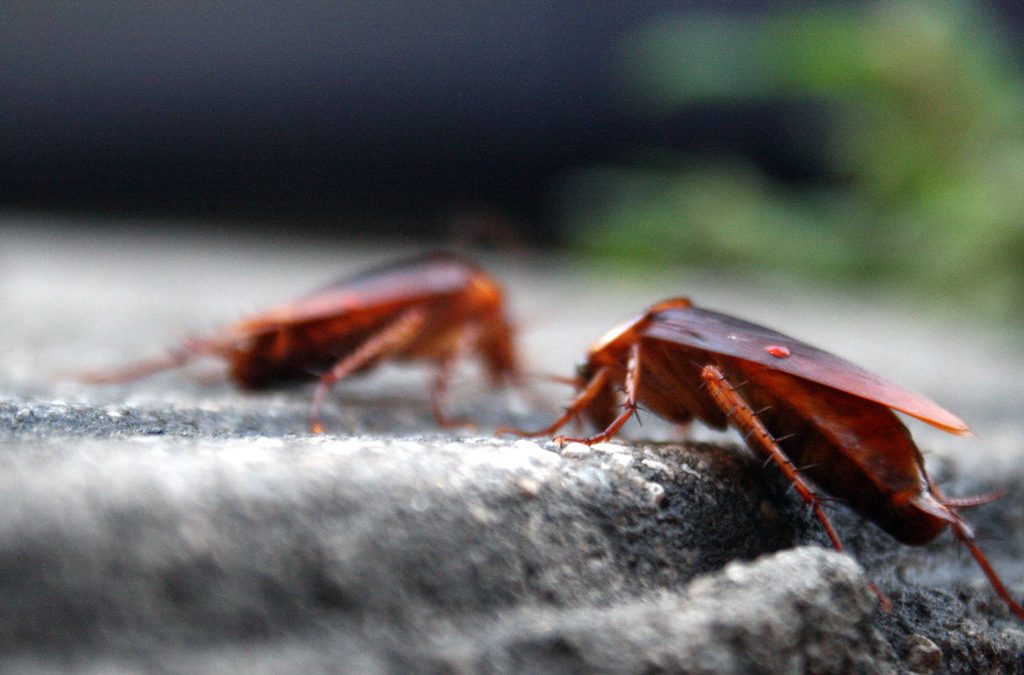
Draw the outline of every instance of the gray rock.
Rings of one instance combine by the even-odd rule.
[[[873,617],[877,600],[867,589],[864,576],[851,559],[823,549],[807,547],[766,556],[752,563],[730,562],[723,571],[697,579],[682,592],[617,603],[609,607],[521,611],[511,619],[503,619],[455,640],[443,662],[445,669],[474,672],[598,672],[617,673],[672,672],[703,673],[896,673],[893,651],[873,626]]]
[[[253,666],[273,669],[284,652],[368,669],[518,671],[526,670],[640,672],[652,666],[698,672],[745,672],[762,663],[762,672],[873,672],[889,661],[886,646],[872,625],[874,600],[854,562],[821,549],[802,549],[687,583],[737,557],[746,558],[786,545],[788,528],[761,495],[755,468],[731,451],[680,446],[642,449],[605,445],[582,460],[567,460],[531,441],[497,442],[490,439],[232,439],[219,442],[159,436],[144,440],[91,439],[26,441],[5,458],[2,488],[9,510],[0,530],[0,597],[0,651],[19,666],[54,650],[67,660],[176,669],[173,659],[185,659],[184,668],[244,657],[239,645],[281,641],[288,648],[255,655]]]
[[[309,387],[245,395],[201,367],[116,387],[90,388],[51,379],[53,374],[143,356],[187,315],[194,325],[212,325],[233,307],[257,306],[298,267],[311,279],[338,262],[323,252],[272,252],[280,267],[256,264],[244,248],[231,269],[249,274],[251,299],[216,300],[203,290],[227,283],[218,256],[185,248],[175,263],[199,266],[173,298],[141,290],[168,271],[147,264],[143,246],[114,258],[94,241],[66,251],[56,268],[73,270],[66,279],[40,274],[26,261],[52,250],[29,234],[5,242],[6,263],[0,314],[8,318],[0,369],[0,671],[321,672],[1024,672],[1024,631],[948,534],[923,548],[903,547],[838,504],[831,513],[851,556],[837,554],[781,478],[727,438],[710,443],[663,441],[679,435],[648,417],[616,443],[587,447],[495,438],[486,431],[497,424],[540,425],[551,413],[498,392],[483,392],[472,375],[462,374],[454,406],[485,426],[474,436],[440,434],[431,419],[422,369],[390,369],[341,387],[326,415],[328,435],[308,435]],[[999,372],[959,382],[965,404],[988,432],[967,451],[916,427],[934,475],[951,495],[1024,485],[1023,436],[1005,396],[1024,359],[1002,358]],[[606,280],[578,304],[602,310],[585,319],[578,311],[526,350],[550,359],[549,370],[563,371],[607,324],[643,306],[634,296],[619,298]],[[1019,491],[969,514],[993,563],[1019,597],[1024,595],[1024,501]],[[555,306],[582,274],[510,275],[538,305]],[[958,336],[939,333],[913,356],[915,368],[962,350]],[[875,580],[893,600],[894,612],[882,614],[866,584]],[[838,320],[835,335],[861,330],[858,322]],[[966,355],[968,364],[992,363],[993,355]],[[719,297],[744,295],[719,287]]]

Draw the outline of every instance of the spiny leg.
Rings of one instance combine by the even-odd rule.
[[[701,372],[701,376],[714,402],[726,415],[747,440],[749,445],[757,452],[763,453],[778,465],[784,475],[792,484],[805,503],[811,507],[837,551],[844,552],[844,547],[823,507],[823,499],[814,492],[800,474],[797,468],[783,451],[753,410],[728,381],[720,369],[712,365],[706,365]],[[891,603],[874,582],[870,582],[870,586],[878,597],[885,611],[891,611]]]
[[[409,342],[418,332],[425,320],[425,314],[421,310],[414,308],[403,313],[394,321],[371,336],[356,349],[340,359],[332,369],[322,376],[314,396],[311,413],[311,430],[315,433],[322,433],[325,429],[320,421],[320,414],[329,391],[337,382],[379,357],[389,352],[395,351]]]
[[[584,411],[606,385],[610,374],[609,368],[603,367],[597,371],[587,384],[581,390],[575,399],[559,418],[546,428],[534,431],[528,431],[507,427],[500,427],[495,431],[500,434],[505,433],[528,437],[541,436],[550,436],[566,425]]]
[[[550,399],[537,390],[535,385],[537,380],[542,380],[550,382],[572,386],[576,393],[580,392],[587,383],[580,378],[572,378],[535,371],[512,370],[504,375],[504,384],[511,388],[519,400],[524,402],[532,409],[544,409],[550,407],[551,403]],[[507,427],[503,427],[498,431],[507,430]]]
[[[448,428],[458,426],[474,426],[467,422],[447,416],[444,411],[444,407],[449,385],[454,369],[457,364],[477,342],[480,334],[479,326],[472,324],[463,328],[453,348],[442,359],[431,390],[431,404],[434,417],[439,426]]]
[[[960,518],[956,508],[950,506],[957,499],[945,499],[929,477],[929,489],[942,504],[946,506],[952,518],[951,527],[956,537],[965,545],[980,567],[997,594],[1018,618],[1024,619],[1024,606],[1014,599],[985,555],[976,542],[974,534],[970,527]],[[978,501],[988,497],[966,498],[973,501],[969,506],[976,506]],[[994,501],[996,497],[987,501]]]
[[[81,373],[74,376],[78,381],[89,384],[117,384],[142,379],[163,371],[181,367],[197,357],[209,354],[214,354],[224,345],[213,339],[184,339],[179,347],[168,350],[165,354],[140,361],[113,370]]]
[[[581,438],[566,436],[559,436],[554,439],[555,443],[564,444],[570,442],[578,442],[590,445],[609,440],[616,435],[621,428],[636,412],[638,408],[639,381],[640,371],[640,343],[636,342],[631,346],[625,379],[626,399],[623,405],[624,411],[602,432],[594,436],[586,438]]]

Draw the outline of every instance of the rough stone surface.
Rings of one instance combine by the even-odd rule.
[[[694,434],[705,442],[686,441],[648,416],[617,442],[588,447],[496,438],[489,431],[499,424],[532,425],[547,421],[566,392],[542,392],[553,404],[484,389],[471,369],[461,374],[454,405],[482,428],[455,436],[439,432],[430,417],[423,369],[391,368],[342,387],[326,415],[328,435],[308,435],[309,387],[241,395],[209,365],[125,385],[93,388],[55,379],[56,374],[121,362],[157,351],[177,329],[202,330],[386,256],[372,249],[85,238],[21,229],[9,219],[0,256],[0,491],[0,671],[318,672],[1024,672],[1024,625],[1011,617],[967,554],[947,534],[926,548],[901,546],[839,505],[832,514],[852,557],[836,554],[782,480],[727,437]],[[842,296],[843,310],[824,320],[835,300],[792,289],[826,334],[786,329],[929,393],[973,422],[979,439],[964,442],[913,426],[945,491],[959,495],[1007,488],[1010,496],[968,514],[994,564],[1018,597],[1024,596],[1024,437],[1018,421],[1024,354],[996,331],[944,330],[938,319],[893,317],[865,298]],[[633,288],[564,263],[526,269],[498,261],[524,322],[524,349],[538,368],[566,373],[591,338],[650,302],[697,285],[659,279]],[[751,299],[754,287],[702,280],[707,303],[781,327],[801,321],[790,302],[778,302],[774,322]],[[952,382],[930,368],[952,352],[973,376]],[[894,601],[893,613],[879,613],[867,579],[874,579]],[[861,357],[836,345],[873,335]],[[904,358],[878,357],[907,340],[916,348]]]

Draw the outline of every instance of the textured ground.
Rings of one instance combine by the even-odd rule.
[[[310,387],[243,395],[223,381],[213,363],[127,385],[91,388],[58,379],[60,373],[119,363],[158,352],[178,334],[199,332],[412,249],[339,244],[81,236],[54,223],[9,215],[0,224],[0,471],[5,508],[0,515],[0,669],[26,671],[305,672],[963,672],[1024,670],[1024,628],[993,595],[973,561],[946,536],[925,548],[902,547],[838,505],[836,525],[859,563],[825,549],[823,535],[782,482],[726,437],[700,431],[686,443],[650,417],[617,442],[593,447],[494,438],[497,424],[531,425],[547,420],[566,392],[544,389],[553,407],[480,385],[472,367],[461,372],[452,405],[483,425],[472,433],[444,434],[432,423],[422,369],[391,368],[340,387],[326,415],[328,435],[307,434]],[[567,373],[592,338],[657,299],[679,294],[792,333],[927,393],[971,422],[978,437],[958,440],[913,423],[934,475],[953,495],[1008,488],[1009,497],[969,514],[991,558],[1018,597],[1024,596],[1024,438],[1019,419],[1024,355],[1014,334],[967,323],[955,308],[929,308],[893,294],[853,295],[802,288],[777,280],[730,280],[691,275],[631,275],[550,259],[487,261],[508,286],[532,367]],[[880,614],[865,579],[875,579],[894,601],[894,612]]]

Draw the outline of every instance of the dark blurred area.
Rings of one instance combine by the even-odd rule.
[[[648,2],[206,3],[6,3],[0,12],[0,209],[71,213],[92,227],[139,222],[177,223],[287,234],[415,235],[443,242],[461,227],[529,243],[550,243],[627,263],[778,269],[815,278],[894,281],[945,292],[954,287],[1000,314],[1024,309],[1024,80],[1019,59],[1024,11],[1017,2],[749,2],[658,0]]]
[[[438,226],[438,219],[463,209],[502,212],[545,232],[552,225],[544,211],[557,176],[576,166],[613,159],[632,143],[657,143],[683,147],[732,136],[730,129],[749,128],[756,117],[740,110],[731,123],[708,117],[694,125],[646,119],[620,95],[615,50],[632,27],[681,7],[679,2],[631,2],[413,3],[384,1],[372,3],[183,2],[179,3],[11,3],[1,10],[0,37],[3,101],[0,105],[0,188],[4,205],[67,210],[214,216],[272,225],[296,220],[342,228],[354,217],[367,217],[395,230]],[[750,150],[775,135],[743,132]]]
[[[270,225],[297,220],[342,228],[356,216],[399,230],[439,227],[443,218],[463,210],[502,213],[549,239],[557,225],[551,199],[561,177],[577,167],[620,160],[640,145],[743,154],[780,177],[804,179],[820,170],[809,141],[793,143],[793,136],[815,135],[804,115],[796,125],[786,103],[729,106],[653,114],[637,104],[623,84],[621,46],[636,28],[678,12],[718,9],[754,14],[800,5],[793,2],[664,2],[374,3],[183,2],[179,3],[9,3],[0,12],[0,68],[2,72],[0,191],[3,206],[120,213],[217,217]]]

